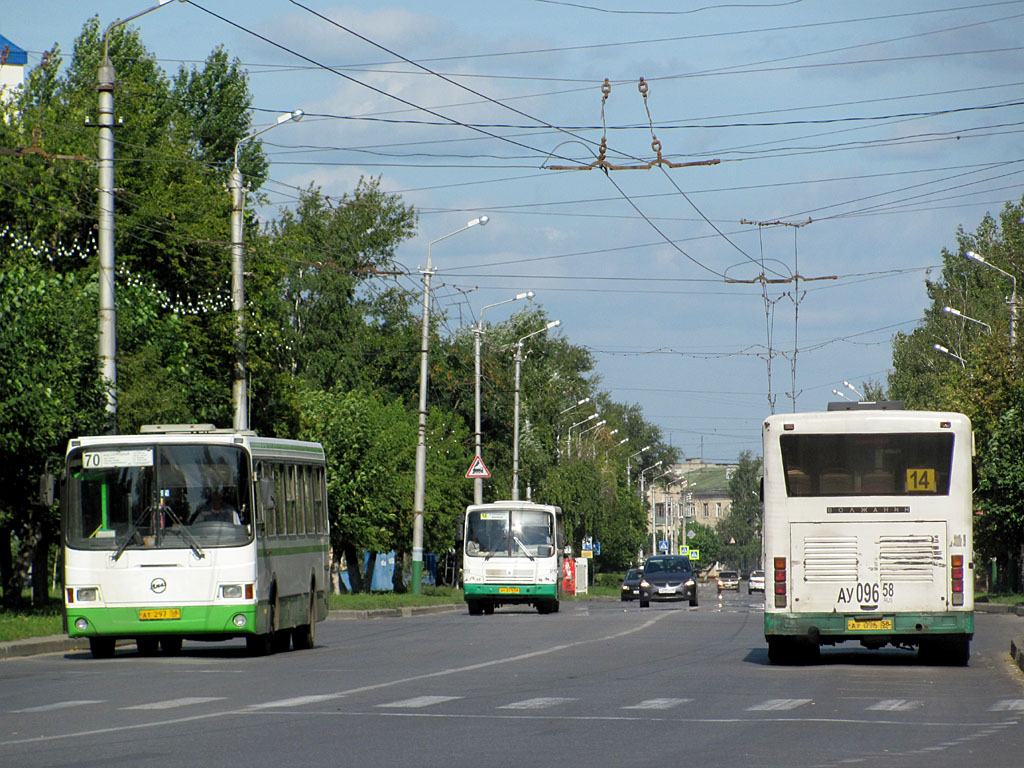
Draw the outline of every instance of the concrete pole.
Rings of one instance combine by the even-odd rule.
[[[99,275],[98,354],[101,371],[107,391],[107,403],[106,408],[112,432],[116,432],[117,396],[115,282],[114,229],[114,185],[113,94],[115,78],[115,69],[107,52],[106,36],[104,42],[104,58],[98,70],[99,105],[98,110],[99,135],[98,150],[99,191],[98,204],[99,223],[98,242]]]
[[[519,422],[520,400],[520,380],[522,357],[522,339],[517,343],[515,357],[514,394],[514,423],[513,446],[513,479],[511,495],[513,501],[519,500],[518,478],[519,470]]]
[[[245,363],[244,312],[244,245],[243,218],[245,194],[242,177],[236,162],[229,175],[229,185],[232,201],[231,224],[231,280],[232,308],[236,321],[235,338],[236,356],[233,370],[232,393],[233,411],[234,415],[233,426],[235,430],[247,430],[249,426],[247,395],[247,379]]]

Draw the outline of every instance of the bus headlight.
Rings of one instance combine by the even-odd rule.
[[[76,596],[77,600],[81,602],[89,602],[97,600],[98,590],[94,586],[89,588],[81,588],[77,589]]]
[[[247,622],[246,616],[242,614],[236,614],[233,618],[233,624],[237,627],[241,628],[245,626]]]
[[[228,599],[240,599],[243,595],[243,587],[239,584],[221,585],[221,597]]]
[[[75,624],[76,629],[80,631],[84,631],[88,629],[89,625],[88,621],[84,617],[80,617],[76,619]]]

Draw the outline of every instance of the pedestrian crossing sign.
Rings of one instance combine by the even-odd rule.
[[[469,479],[484,478],[490,478],[491,474],[484,463],[481,457],[476,456],[465,476]]]

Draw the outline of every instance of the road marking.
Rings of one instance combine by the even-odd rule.
[[[770,699],[747,708],[748,711],[766,711],[791,710],[811,702],[811,699]]]
[[[182,698],[156,702],[126,707],[122,707],[123,710],[162,710],[194,705],[214,701],[221,701],[226,697],[185,697]]]
[[[990,708],[990,711],[1024,711],[1024,699],[1009,699],[999,701]]]
[[[913,700],[891,699],[886,700],[882,700],[868,707],[868,710],[877,711],[909,711],[922,705],[922,702]]]
[[[463,698],[464,697],[458,696],[424,695],[388,703],[375,705],[378,707],[391,708],[420,708]]]
[[[39,706],[9,711],[12,713],[26,713],[43,712],[93,704],[97,704],[104,703],[104,700],[68,700]]]
[[[693,701],[693,699],[687,698],[655,698],[641,701],[637,704],[622,707],[622,709],[631,710],[662,710],[671,708],[684,703],[688,703]]]
[[[496,707],[499,709],[511,709],[532,710],[548,708],[578,700],[574,698],[550,697],[536,697]]]
[[[309,695],[250,705],[245,709],[250,710],[258,710],[276,708],[285,708],[302,706],[308,704],[319,703],[340,698],[345,694],[342,693]]]

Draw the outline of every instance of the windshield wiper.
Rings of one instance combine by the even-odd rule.
[[[535,561],[535,557],[531,554],[525,545],[518,536],[513,535],[513,540],[523,551],[531,561]]]
[[[142,521],[151,510],[153,506],[149,506],[142,510],[132,523],[126,534],[124,541],[119,546],[112,558],[113,562],[117,562],[137,533]]]
[[[202,549],[199,543],[169,506],[161,508],[176,526],[176,529],[189,545],[195,555],[199,559],[204,559],[205,553]]]
[[[483,559],[488,560],[496,554],[500,552],[504,552],[505,550],[499,548],[492,551]],[[506,531],[499,542],[499,547],[504,544],[508,541],[508,532]]]

